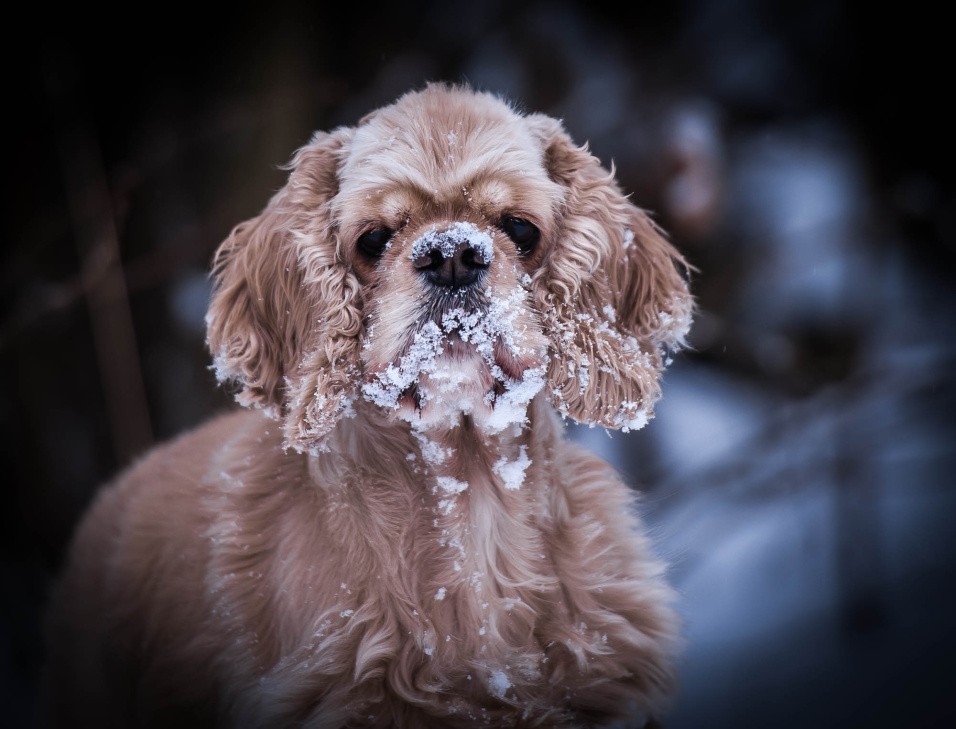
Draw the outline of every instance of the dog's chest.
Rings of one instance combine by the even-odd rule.
[[[367,706],[372,715],[394,700],[414,696],[416,701],[430,703],[429,715],[444,715],[475,724],[512,725],[537,713],[542,705],[552,708],[564,704],[568,696],[567,681],[558,690],[550,679],[555,660],[560,661],[559,652],[548,651],[557,642],[547,637],[547,617],[541,596],[501,598],[502,586],[475,573],[464,582],[423,596],[420,606],[406,613],[395,608],[395,596],[387,593],[368,598],[362,609],[344,608],[335,615],[341,620],[340,637],[347,644],[354,673],[342,674],[352,694],[385,694],[385,700]],[[378,604],[379,620],[365,620]]]
[[[548,656],[550,608],[557,601],[555,580],[545,575],[541,545],[535,545],[534,574],[524,562],[529,556],[512,544],[492,547],[481,541],[470,521],[460,519],[466,492],[460,492],[454,506],[425,511],[414,528],[417,536],[395,550],[374,549],[366,556],[367,574],[356,570],[338,582],[331,603],[310,618],[309,643],[298,652],[297,669],[286,671],[285,675],[322,675],[324,686],[333,679],[351,694],[415,695],[417,700],[441,703],[441,712],[478,722],[487,718],[501,725],[508,702],[521,702],[523,713],[531,697],[540,700],[555,656]]]

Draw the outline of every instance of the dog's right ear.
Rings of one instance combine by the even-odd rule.
[[[653,406],[660,396],[660,380],[670,352],[682,347],[695,304],[681,272],[689,269],[685,261],[645,213],[627,200],[614,177],[586,147],[576,146],[559,121],[537,113],[526,118],[530,130],[542,146],[543,164],[550,178],[565,189],[557,217],[557,233],[542,267],[535,276],[535,296],[554,355],[547,374],[554,406],[562,413],[581,423],[628,430],[640,428],[653,414]]]
[[[242,405],[262,408],[272,417],[283,421],[287,445],[300,449],[315,447],[348,405],[348,378],[343,377],[357,357],[362,321],[359,283],[338,251],[335,226],[328,204],[338,190],[337,170],[352,130],[343,128],[330,134],[319,133],[291,159],[289,179],[259,216],[237,225],[215,253],[212,272],[214,287],[207,316],[207,343],[213,356],[217,379],[238,388],[235,397]]]

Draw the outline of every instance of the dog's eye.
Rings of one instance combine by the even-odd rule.
[[[366,256],[373,259],[379,258],[387,248],[394,232],[387,228],[375,228],[364,233],[360,236],[357,242],[358,249]]]
[[[540,238],[540,232],[537,227],[527,220],[518,217],[510,216],[505,216],[500,223],[501,228],[515,244],[518,251],[521,255],[526,255],[533,251],[537,244]]]

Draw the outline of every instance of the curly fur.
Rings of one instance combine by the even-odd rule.
[[[220,380],[236,383],[238,402],[264,410],[227,415],[150,454],[102,494],[79,529],[51,620],[51,710],[54,723],[109,725],[352,726],[640,726],[661,714],[671,689],[677,626],[670,589],[633,512],[630,493],[608,466],[564,440],[558,414],[610,428],[639,428],[651,417],[668,352],[681,346],[693,311],[680,256],[586,149],[575,146],[557,121],[541,115],[523,115],[491,95],[433,84],[365,117],[357,126],[318,134],[292,158],[289,180],[259,216],[236,227],[216,254],[207,336]],[[430,290],[409,260],[414,241],[457,225],[488,235],[493,251],[480,287],[466,294]],[[521,215],[542,231],[538,248],[523,256],[498,226],[503,215]],[[358,236],[375,225],[396,231],[380,260],[369,260],[355,250]]]

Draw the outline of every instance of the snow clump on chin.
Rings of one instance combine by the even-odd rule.
[[[496,348],[504,348],[514,361],[544,362],[544,354],[520,345],[524,337],[516,322],[526,306],[526,292],[517,286],[507,297],[495,297],[490,289],[485,291],[489,302],[484,310],[455,308],[445,311],[440,322],[428,321],[416,333],[406,352],[395,362],[369,376],[362,389],[364,398],[380,407],[398,412],[399,417],[422,426],[424,419],[454,427],[462,413],[472,415],[480,426],[490,433],[498,433],[511,424],[524,424],[527,420],[527,409],[531,399],[545,386],[546,364],[528,367],[516,376],[505,372],[496,360]],[[418,408],[402,407],[402,398],[413,386],[417,388]],[[459,342],[469,345],[463,358]],[[451,352],[451,338],[456,340],[455,354]],[[462,223],[457,225],[475,227]]]

